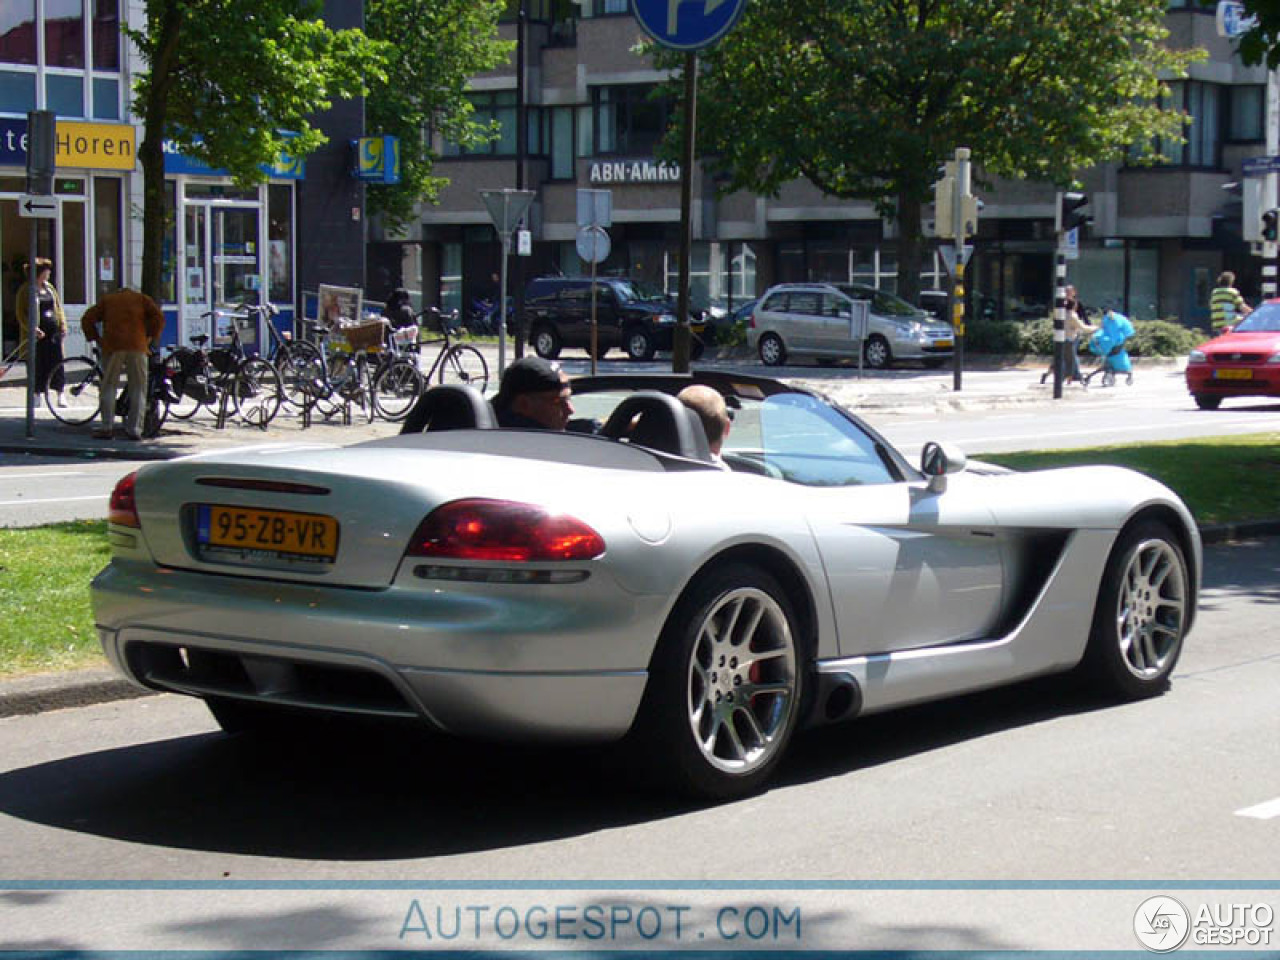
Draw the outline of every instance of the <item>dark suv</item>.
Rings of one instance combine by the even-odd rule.
[[[602,357],[612,348],[621,347],[632,360],[650,360],[658,350],[671,350],[677,308],[671,297],[655,288],[627,278],[596,278],[597,357]],[[591,349],[591,278],[549,277],[534,279],[527,285],[525,296],[525,322],[532,348],[541,357],[553,359],[565,348]],[[701,355],[703,325],[694,324],[691,356]]]

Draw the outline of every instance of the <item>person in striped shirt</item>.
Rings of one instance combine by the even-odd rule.
[[[1227,326],[1232,326],[1250,313],[1251,309],[1235,287],[1235,274],[1230,271],[1224,271],[1218,277],[1216,286],[1212,291],[1209,299],[1212,327],[1214,331],[1220,331]]]

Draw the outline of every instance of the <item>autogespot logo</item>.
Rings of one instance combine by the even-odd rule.
[[[1137,909],[1133,923],[1135,935],[1140,943],[1150,951],[1160,953],[1172,952],[1182,946],[1187,939],[1190,928],[1190,916],[1186,908],[1177,900],[1171,897],[1160,895],[1145,900]]]

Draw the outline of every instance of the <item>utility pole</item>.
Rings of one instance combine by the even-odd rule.
[[[1058,192],[1055,198],[1055,283],[1053,335],[1054,339],[1054,359],[1053,398],[1058,399],[1062,398],[1063,383],[1068,367],[1067,346],[1065,332],[1067,311],[1066,288],[1068,237],[1081,227],[1092,221],[1092,217],[1080,210],[1090,202],[1086,194],[1076,192]],[[1078,245],[1078,233],[1075,233],[1072,246]]]
[[[516,150],[515,190],[524,191],[527,147],[526,71],[525,67],[527,23],[526,0],[519,0],[517,18],[516,71],[517,125]],[[514,354],[517,359],[523,357],[525,337],[523,314],[524,301],[523,258],[517,254],[513,266],[513,298]],[[498,309],[505,317],[505,302],[498,304]]]
[[[960,146],[955,151],[955,159],[946,163],[942,170],[942,177],[935,185],[935,234],[940,238],[953,238],[953,246],[940,246],[938,250],[953,278],[951,301],[954,339],[953,350],[953,391],[961,391],[964,347],[964,339],[966,331],[964,273],[973,249],[966,241],[969,236],[976,235],[981,201],[971,193],[971,150]]]

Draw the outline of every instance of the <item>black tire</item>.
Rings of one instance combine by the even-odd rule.
[[[396,422],[403,420],[421,395],[425,387],[425,381],[415,362],[405,358],[397,358],[379,372],[374,383],[374,402],[378,414],[389,421]]]
[[[1211,411],[1216,410],[1220,407],[1222,401],[1221,397],[1202,394],[1194,394],[1194,400],[1198,409]]]
[[[530,343],[538,356],[545,359],[552,360],[558,358],[562,345],[562,341],[557,331],[551,326],[544,324],[536,325],[531,334]]]
[[[188,383],[187,376],[195,376],[184,365],[184,359],[193,356],[195,352],[185,348],[181,348],[165,358],[165,366],[171,381],[180,394],[176,402],[170,401],[168,415],[174,419],[183,421],[191,419],[204,404],[192,394],[200,388],[196,384]],[[192,363],[188,358],[187,363]]]
[[[293,345],[277,359],[282,386],[282,402],[294,409],[301,409],[305,404],[324,392],[324,361],[317,348],[308,343],[302,342]]]
[[[884,337],[878,334],[874,334],[868,338],[864,348],[864,362],[867,367],[879,370],[887,369],[891,366],[893,361],[892,352],[888,342]]]
[[[1128,700],[1153,696],[1165,691],[1182,649],[1191,605],[1190,579],[1182,548],[1167,524],[1154,520],[1142,520],[1123,530],[1113,547],[1103,575],[1088,644],[1082,666],[1084,674],[1106,695]]]
[[[99,415],[101,371],[92,357],[67,357],[50,371],[49,383],[63,382],[67,406],[58,406],[58,392],[47,388],[44,395],[46,405],[55,418],[63,423],[77,426],[87,424]]]
[[[262,358],[246,359],[238,368],[231,382],[232,397],[237,415],[243,424],[265,428],[274,418],[279,409],[283,391],[281,377],[276,368]]]
[[[142,429],[142,437],[147,438],[153,438],[158,436],[169,414],[169,403],[165,398],[149,395],[146,400]]]
[[[488,383],[488,372],[487,361],[478,349],[469,345],[455,345],[440,359],[437,380],[440,384],[451,383],[465,383],[484,393]]]
[[[651,661],[649,678],[631,739],[637,758],[656,778],[679,791],[705,800],[723,801],[748,795],[762,788],[775,771],[800,720],[808,684],[809,659],[788,596],[768,572],[747,564],[731,564],[708,571],[690,586],[669,617]]]
[[[762,336],[758,342],[757,351],[762,362],[767,366],[780,366],[786,363],[787,357],[787,350],[781,338],[777,334],[769,333]]]
[[[652,359],[656,352],[656,347],[653,336],[648,331],[641,327],[631,327],[623,332],[623,346],[629,358],[635,361],[647,361]]]

